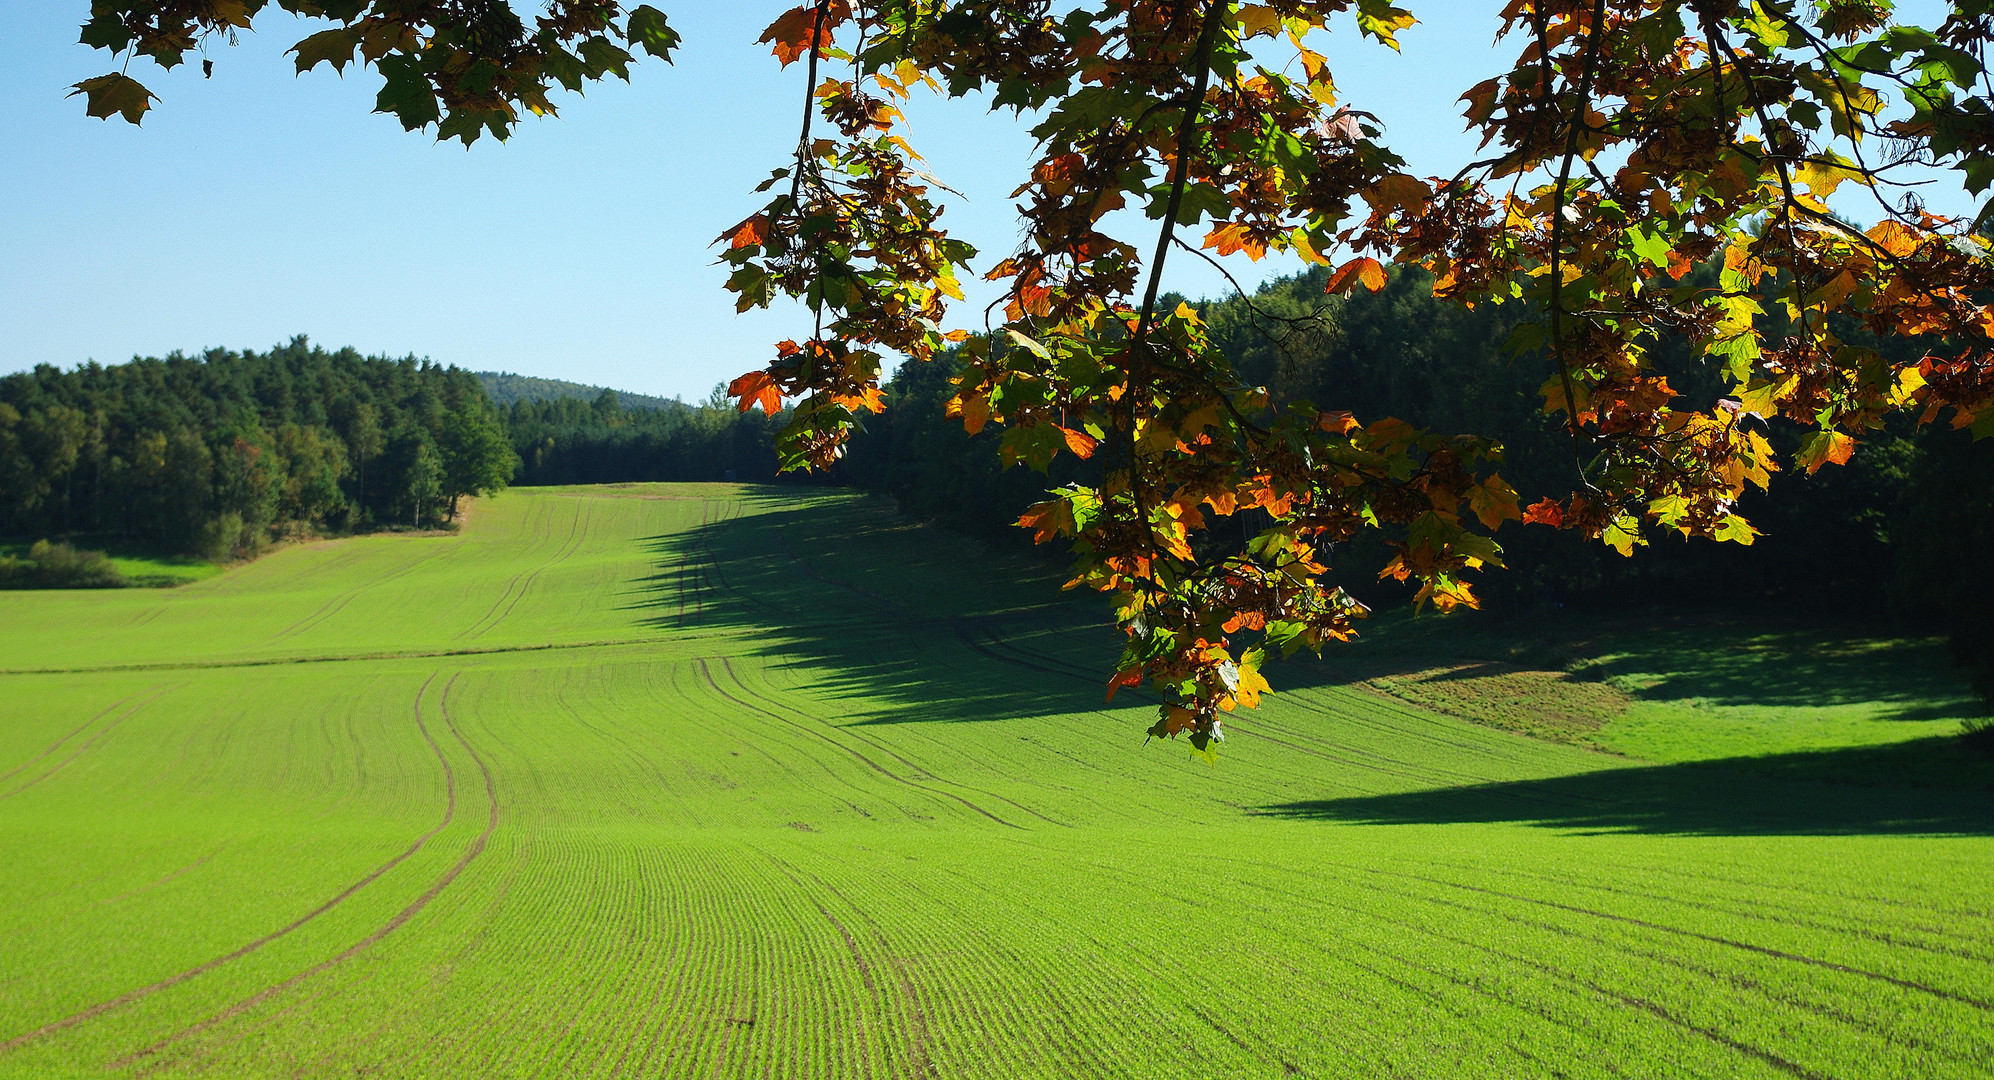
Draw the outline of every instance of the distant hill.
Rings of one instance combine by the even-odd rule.
[[[476,372],[476,377],[494,403],[500,406],[508,406],[520,401],[534,401],[571,397],[593,402],[606,388],[561,380],[494,372]],[[654,409],[681,408],[683,404],[675,400],[615,390],[616,397],[626,409],[649,408]]]

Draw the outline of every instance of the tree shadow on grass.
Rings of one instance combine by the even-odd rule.
[[[1443,620],[1390,619],[1328,666],[1355,675],[1462,665],[1450,678],[1466,678],[1479,673],[1466,665],[1511,665],[1567,669],[1578,679],[1606,678],[1638,700],[1699,701],[1710,705],[1821,708],[1856,704],[1873,706],[1875,718],[1898,721],[1963,719],[1984,713],[1984,707],[1953,667],[1947,647],[1938,638],[1898,636],[1887,628],[1853,623],[1825,625],[1819,620],[1794,620],[1782,625],[1762,615],[1747,619],[1709,613],[1608,616],[1575,612],[1501,619],[1472,613]]]
[[[740,499],[742,511],[642,541],[659,569],[637,583],[626,600],[652,627],[696,639],[711,636],[715,655],[752,656],[794,675],[820,695],[850,702],[846,724],[971,723],[1098,711],[1118,639],[1089,597],[1061,593],[1044,567],[979,549],[975,542],[935,530],[902,525],[887,505],[778,489]],[[1263,814],[1309,820],[1366,823],[1516,822],[1569,830],[1705,834],[1994,833],[1994,793],[1970,788],[1991,778],[1985,769],[1952,790],[1919,789],[1915,784],[1964,775],[1954,739],[1929,739],[1889,746],[1667,766],[1614,768],[1570,776],[1359,798],[1309,800],[1261,808]],[[1356,662],[1283,664],[1280,682],[1289,687],[1346,683],[1368,659]],[[1854,777],[1873,787],[1834,782]]]
[[[1616,671],[1638,672],[1629,679],[1633,696],[1648,700],[1702,700],[1717,705],[1754,705],[1820,707],[1875,703],[1879,719],[1899,721],[1962,719],[1981,713],[1983,707],[1956,672],[1943,643],[1936,639],[1883,636],[1856,626],[1829,627],[1801,625],[1775,629],[1750,628],[1720,623],[1705,627],[1666,627],[1611,643],[1618,655],[1606,665]]]
[[[640,540],[659,569],[636,583],[624,606],[645,612],[646,625],[671,632],[741,632],[767,661],[799,673],[818,695],[870,704],[850,723],[979,722],[1098,709],[1106,670],[1091,684],[1040,676],[994,659],[983,640],[994,626],[1014,635],[1092,622],[1086,609],[1061,591],[1043,563],[983,549],[973,540],[901,522],[891,504],[773,489],[739,499],[739,510],[693,527]],[[1113,655],[1114,638],[1102,627],[1102,664]]]
[[[1302,820],[1370,825],[1508,823],[1579,832],[1690,835],[1839,835],[1906,834],[1994,835],[1994,762],[1975,757],[1954,738],[1929,738],[1882,746],[1707,761],[1675,765],[1614,768],[1574,775],[1372,796],[1301,801],[1261,807],[1262,815]],[[1925,775],[1979,787],[1910,787]],[[1838,782],[1853,775],[1866,778],[1862,784]]]

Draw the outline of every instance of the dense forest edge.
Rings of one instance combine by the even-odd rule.
[[[668,409],[685,407],[679,400],[639,394],[571,381],[501,372],[480,371],[474,374],[495,406],[504,407],[524,401],[537,401],[570,398],[592,401],[604,393],[611,393],[622,407],[629,409]]]
[[[845,459],[823,476],[778,476],[772,438],[783,418],[739,412],[720,389],[693,405],[574,384],[326,350],[300,338],[264,353],[219,350],[64,371],[50,366],[0,378],[0,538],[76,545],[44,554],[0,555],[0,585],[106,584],[84,545],[93,540],[137,542],[212,559],[243,558],[284,537],[451,526],[458,498],[520,485],[719,480],[839,484],[893,497],[906,515],[1000,544],[1025,546],[1017,514],[1088,464],[1061,458],[1050,476],[999,461],[1000,424],[971,437],[945,411],[955,367],[948,358],[901,368],[886,386],[887,412],[866,418]],[[1912,628],[1948,633],[1978,692],[1994,701],[1994,639],[1983,613],[1994,608],[1994,583],[1980,568],[1994,548],[1994,443],[1973,443],[1965,432],[1903,423],[1870,433],[1849,465],[1808,476],[1782,472],[1740,507],[1765,534],[1750,547],[1657,537],[1631,559],[1570,533],[1511,525],[1500,533],[1508,568],[1486,571],[1476,588],[1495,617],[1577,608],[1771,606],[1788,613],[1900,619]],[[1321,269],[1268,282],[1251,295],[1195,305],[1247,382],[1268,387],[1276,402],[1326,402],[1366,419],[1392,415],[1439,431],[1493,434],[1507,447],[1502,471],[1526,501],[1571,490],[1578,478],[1571,437],[1539,407],[1542,364],[1505,346],[1525,311],[1492,307],[1469,310],[1436,300],[1421,273],[1396,269],[1381,292],[1326,297]],[[1334,553],[1343,585],[1374,608],[1403,604],[1406,590],[1377,579],[1387,539],[1373,533]],[[1650,351],[1673,384],[1693,401],[1721,395],[1720,373],[1683,343],[1661,341]],[[1800,435],[1774,424],[1769,437],[1790,451]],[[1884,352],[1913,348],[1912,342],[1874,342]]]

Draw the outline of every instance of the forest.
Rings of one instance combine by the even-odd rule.
[[[434,526],[451,521],[461,498],[504,488],[517,467],[502,421],[471,373],[425,361],[361,356],[352,349],[328,351],[300,337],[266,352],[218,350],[63,370],[48,364],[0,378],[0,537],[122,539],[219,560],[247,558],[284,536]]]

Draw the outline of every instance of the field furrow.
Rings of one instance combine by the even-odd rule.
[[[1772,777],[1741,760],[1656,764],[1475,725],[1380,693],[1330,661],[1277,664],[1263,708],[1233,715],[1219,765],[1145,736],[1155,700],[1104,686],[1118,640],[1090,598],[1059,592],[1048,568],[900,521],[885,504],[817,489],[704,484],[515,490],[472,506],[461,533],[305,544],[172,592],[0,594],[0,902],[0,1077],[59,1077],[876,1078],[1766,1078],[1966,1080],[1994,1073],[1994,799],[1986,791]]]

